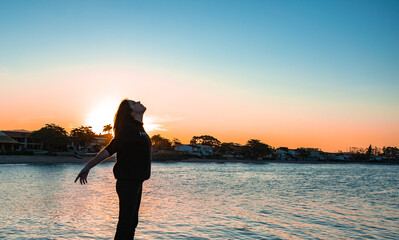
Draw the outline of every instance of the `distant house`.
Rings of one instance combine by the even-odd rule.
[[[102,135],[98,136],[95,136],[93,141],[86,144],[88,145],[84,147],[79,145],[79,139],[76,137],[69,136],[68,139],[69,137],[68,149],[76,151],[91,152],[97,152],[103,148],[103,147],[107,146],[111,139],[112,139],[112,135]]]
[[[175,149],[176,151],[185,153],[202,157],[211,156],[213,155],[213,151],[212,147],[205,145],[193,145],[189,144],[191,145],[180,145],[175,147]]]
[[[220,148],[218,153],[224,158],[230,159],[233,158],[243,158],[243,146],[235,143],[230,143],[225,145],[221,148]]]
[[[15,150],[29,150],[40,149],[41,145],[40,143],[35,143],[30,137],[30,136],[32,133],[31,131],[21,130],[17,130],[13,131],[1,131],[9,137],[18,142],[18,145],[17,145]]]
[[[289,149],[287,152],[288,155],[295,158],[296,156],[297,158],[297,152],[294,150]]]
[[[370,161],[380,161],[383,159],[379,156],[374,156],[374,155],[370,157],[369,160]]]
[[[92,152],[97,152],[101,150],[103,148],[108,145],[108,144],[112,138],[112,135],[111,137],[107,135],[101,135],[99,136],[95,136],[94,142],[90,143],[90,147]]]
[[[296,159],[298,154],[297,153],[295,150],[292,150],[285,147],[280,147],[282,148],[278,148],[274,154],[276,155],[276,159],[279,160],[292,160]]]
[[[320,152],[316,151],[310,151],[309,156],[310,158],[319,159],[321,158],[321,156]]]
[[[338,154],[331,153],[327,154],[327,159],[331,161],[351,161],[351,156],[346,154]]]
[[[19,142],[11,138],[4,133],[5,132],[0,131],[0,151],[2,152],[11,151],[15,151],[17,147],[18,149],[19,143]]]
[[[280,148],[275,151],[276,159],[281,160],[287,160],[287,157],[288,153],[287,155],[288,148],[287,150],[285,149]]]

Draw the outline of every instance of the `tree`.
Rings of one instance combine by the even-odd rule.
[[[112,130],[113,129],[111,124],[108,124],[104,126],[103,129],[103,133],[111,134]]]
[[[173,138],[172,142],[172,146],[175,147],[183,144],[181,142],[179,139],[175,138]]]
[[[85,147],[89,145],[89,143],[93,142],[95,139],[95,134],[92,130],[92,127],[90,126],[81,126],[77,128],[73,128],[71,131],[71,136],[76,138],[76,142],[77,142],[79,146],[81,146]]]
[[[349,153],[353,155],[359,155],[366,154],[366,152],[367,150],[363,148],[353,147],[349,147]]]
[[[221,143],[219,140],[212,136],[208,135],[203,135],[199,136],[193,136],[193,137],[190,142],[190,144],[195,145],[199,144],[204,145],[210,146],[213,147],[218,147],[222,144]]]
[[[217,153],[216,151],[215,154],[222,155],[226,154],[237,155],[243,155],[244,151],[244,147],[237,143],[230,142],[228,143],[221,143],[221,146],[217,149]]]
[[[261,157],[272,153],[272,148],[268,145],[264,143],[257,139],[250,139],[245,146],[247,150],[247,154],[251,155],[249,156],[252,157]]]
[[[396,147],[386,147],[384,146],[382,150],[383,151],[383,155],[387,157],[395,157],[395,156],[399,155],[399,149]]]
[[[370,156],[368,154],[369,149],[354,147],[350,147],[349,149],[349,153],[354,160],[359,161],[363,161],[368,160],[368,159]]]
[[[322,151],[318,148],[311,148],[299,147],[301,148],[297,148],[296,151],[300,160],[301,159],[312,157],[311,154],[313,152],[320,152]]]
[[[35,139],[41,142],[42,144],[42,148],[45,149],[52,151],[63,150],[65,150],[67,146],[68,142],[68,140],[67,131],[63,128],[53,123],[49,124],[47,124],[39,130],[35,131],[31,134],[31,138]]]
[[[152,145],[155,150],[171,150],[172,148],[172,144],[170,140],[166,138],[164,138],[159,134],[157,134],[151,137],[151,139]]]
[[[368,148],[367,149],[366,153],[368,157],[372,156],[373,155],[377,156],[380,155],[383,149],[380,149],[376,146],[374,147],[370,144]]]
[[[372,154],[373,156],[373,148],[371,144],[370,144],[368,148],[367,147],[367,152],[366,153],[368,157],[369,155],[369,158]]]

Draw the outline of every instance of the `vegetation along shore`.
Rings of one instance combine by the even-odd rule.
[[[390,146],[379,148],[371,145],[367,148],[360,148],[352,147],[345,151],[340,151],[333,153],[325,152],[317,148],[302,148],[291,149],[284,147],[275,148],[257,139],[249,139],[245,145],[229,142],[222,142],[210,135],[193,136],[189,144],[184,144],[178,139],[174,138],[170,140],[158,134],[151,137],[153,153],[153,161],[165,162],[170,161],[193,162],[216,162],[220,163],[229,162],[260,163],[279,162],[302,163],[399,163],[399,149],[395,146]],[[112,138],[112,126],[109,124],[104,127],[102,134],[95,134],[89,126],[83,126],[72,129],[69,134],[63,127],[53,124],[48,124],[36,131],[17,130],[9,131],[0,131],[0,164],[9,163],[47,164],[58,163],[85,163],[100,150],[107,145]],[[106,161],[115,161],[115,157],[113,157]]]

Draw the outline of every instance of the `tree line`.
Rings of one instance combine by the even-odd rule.
[[[86,147],[95,140],[96,134],[92,130],[92,126],[83,126],[72,128],[69,134],[64,128],[53,123],[49,124],[45,124],[45,126],[38,130],[33,132],[30,136],[33,141],[37,142],[42,144],[41,148],[46,149],[52,151],[61,151],[66,150],[66,147],[71,141],[69,137],[73,137],[78,147]],[[112,138],[112,136],[110,132],[112,129],[111,125],[106,125],[103,130],[106,134],[102,135],[107,137]]]
[[[226,143],[223,143],[216,138],[212,136],[208,135],[203,135],[199,136],[193,136],[190,141],[190,145],[206,145],[212,147],[215,155],[232,154],[250,158],[261,157],[271,154],[275,149],[267,144],[264,143],[257,139],[251,139],[243,146],[237,143],[230,142]],[[151,137],[152,144],[155,151],[163,151],[172,150],[181,144],[180,140],[175,138],[172,140],[162,137],[159,133]]]
[[[69,134],[64,128],[53,123],[47,124],[37,131],[33,131],[30,137],[34,141],[42,144],[42,149],[46,149],[52,151],[61,151],[66,150],[67,143],[70,143],[72,137],[74,142],[80,147],[87,147],[94,141],[96,136],[101,136],[112,140],[112,125],[108,124],[103,127],[103,134],[97,135],[93,132],[91,126],[83,126],[72,128]],[[249,139],[244,146],[237,143],[229,142],[222,142],[210,135],[201,135],[199,136],[193,136],[189,143],[192,145],[206,145],[212,147],[213,151],[215,155],[221,155],[230,154],[239,155],[243,157],[252,158],[268,156],[276,151],[275,148],[257,139]],[[371,145],[367,148],[362,148],[350,147],[348,153],[355,159],[360,160],[374,156],[383,156],[395,158],[399,155],[399,149],[396,147],[387,147],[379,148]],[[152,145],[155,152],[160,151],[173,151],[177,146],[182,145],[181,141],[176,138],[170,139],[163,137],[159,134],[151,136]],[[297,148],[298,155],[304,156],[311,151],[321,152],[321,150],[316,148]],[[288,148],[281,147],[282,150],[288,150]],[[337,153],[343,153],[341,150]]]
[[[46,149],[52,151],[61,151],[66,150],[66,146],[71,141],[70,137],[73,137],[73,141],[80,147],[88,147],[95,139],[96,135],[92,130],[92,126],[83,126],[72,128],[69,134],[64,128],[53,123],[47,124],[37,131],[33,131],[30,137],[36,142],[42,143],[42,149]],[[189,143],[192,145],[206,145],[212,147],[215,153],[222,154],[230,152],[234,150],[237,152],[237,149],[242,147],[238,144],[234,143],[223,143],[213,136],[207,135],[203,135],[199,136],[193,136]],[[273,151],[272,147],[256,139],[250,139],[244,147],[238,152],[241,154],[252,157],[261,156],[269,154]],[[151,137],[151,140],[154,151],[174,150],[176,146],[182,145],[181,141],[175,137],[171,140],[161,136],[159,133]],[[110,141],[112,138],[112,126],[110,124],[104,126],[103,131],[104,134],[100,136],[107,137]]]

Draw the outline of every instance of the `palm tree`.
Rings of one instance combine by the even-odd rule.
[[[103,132],[106,133],[111,134],[112,129],[112,125],[110,124],[106,125],[103,127]]]

